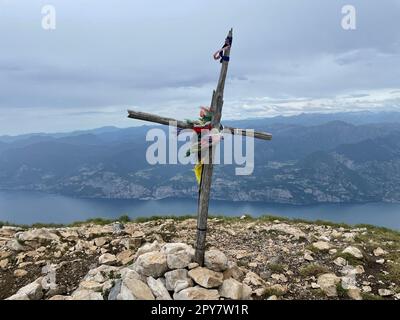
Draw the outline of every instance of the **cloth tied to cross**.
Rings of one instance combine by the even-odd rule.
[[[211,127],[211,123],[213,115],[209,108],[205,107],[200,107],[200,118],[197,120],[186,120],[186,122],[192,125],[192,129],[197,135],[197,140],[192,145],[185,155],[188,157],[193,154],[197,154],[197,162],[193,170],[194,171],[197,182],[199,186],[201,182],[202,171],[204,163],[204,159],[207,155],[207,151],[212,147],[217,146],[223,138],[223,127],[221,126],[219,130]],[[183,131],[178,129],[177,132],[178,135]]]

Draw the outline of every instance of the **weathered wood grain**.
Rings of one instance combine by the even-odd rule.
[[[191,129],[192,127],[191,125],[184,121],[177,120],[172,118],[164,117],[152,114],[139,111],[128,110],[128,117],[132,119],[142,120],[144,121],[166,125],[172,125],[184,129]],[[224,127],[223,132],[235,135],[239,135],[253,137],[258,139],[267,140],[271,140],[273,136],[269,133],[265,132],[261,132],[243,129],[230,127]]]
[[[202,267],[204,263],[205,246],[206,242],[207,225],[209,202],[212,179],[213,169],[214,148],[211,149],[208,156],[209,158],[209,163],[203,165],[198,204],[197,235],[195,249],[195,261]],[[229,65],[229,61],[223,61],[222,63],[220,75],[217,87],[213,94],[210,110],[214,113],[213,118],[211,123],[213,128],[220,128],[220,123],[222,114],[224,87]],[[229,47],[224,51],[224,55],[228,57],[230,56],[231,47]],[[233,32],[232,28],[229,32],[228,37],[233,37]]]

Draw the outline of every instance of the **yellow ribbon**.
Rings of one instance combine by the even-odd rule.
[[[201,181],[201,180],[203,165],[202,163],[197,163],[199,164],[196,164],[193,170],[195,174],[198,185],[200,185]]]

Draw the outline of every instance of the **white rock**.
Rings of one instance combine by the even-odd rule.
[[[109,292],[108,296],[108,300],[113,301],[117,300],[118,299],[121,292],[122,282],[121,278],[116,280],[114,280],[114,283],[112,287]]]
[[[4,251],[0,251],[0,260],[7,258],[8,258],[12,255],[11,252]]]
[[[191,283],[191,279],[188,276],[188,271],[185,269],[177,269],[165,273],[166,286],[167,290],[171,291],[175,291],[178,282],[181,282],[180,286],[182,286],[182,282],[187,282],[189,287]]]
[[[9,241],[8,241],[6,245],[8,249],[19,252],[20,251],[25,251],[30,249],[20,243],[17,239],[13,239]]]
[[[362,286],[362,291],[368,293],[372,291],[372,290],[371,286]]]
[[[323,292],[329,297],[336,297],[337,295],[337,284],[340,283],[340,278],[336,276],[336,275],[332,273],[327,273],[329,274],[324,274],[319,276],[318,279],[318,284]]]
[[[197,286],[198,287],[193,287],[185,289],[177,293],[174,293],[173,298],[176,300],[218,300],[219,298],[218,290],[210,290],[202,288]]]
[[[18,277],[23,277],[29,273],[25,270],[21,269],[16,269],[13,274],[14,274],[15,277],[20,278]]]
[[[357,288],[357,284],[355,275],[350,275],[342,277],[341,281],[341,285],[343,289],[347,290],[351,289],[355,289]]]
[[[101,247],[105,245],[108,241],[109,240],[105,237],[98,237],[100,238],[96,238],[94,241],[94,242],[97,247]]]
[[[361,274],[365,273],[364,267],[360,265],[355,267],[354,267],[350,265],[345,265],[340,272],[345,275],[354,275]]]
[[[99,257],[99,264],[110,265],[112,265],[116,263],[117,261],[116,256],[112,254],[106,253]]]
[[[337,249],[330,249],[329,252],[330,255],[333,255],[337,253]]]
[[[68,228],[66,229],[60,229],[58,230],[61,237],[67,239],[71,240],[75,240],[79,238],[79,234],[77,230],[73,230],[73,229]]]
[[[27,300],[24,298],[25,296],[30,300],[40,300],[43,296],[43,289],[41,285],[42,277],[39,278],[33,282],[19,289],[17,293],[14,295],[8,298],[8,300]]]
[[[312,284],[311,282],[311,288],[315,289],[319,289],[320,287],[317,283],[313,282]]]
[[[199,268],[193,269],[188,272],[189,277],[193,279],[195,282],[203,287],[208,288],[215,288],[220,286],[223,282],[223,274],[218,272],[213,271],[206,268],[200,267]]]
[[[360,289],[356,288],[351,288],[347,290],[347,293],[348,297],[354,300],[363,300]]]
[[[142,254],[137,259],[134,264],[134,268],[137,272],[146,276],[151,276],[157,278],[163,275],[168,270],[167,261],[166,255],[164,253],[155,251],[157,252],[150,252]]]
[[[263,228],[268,231],[270,230],[277,231],[291,235],[295,237],[295,239],[304,238],[306,238],[306,234],[301,230],[298,228],[292,226],[285,223],[279,223]]]
[[[6,300],[30,300],[28,296],[25,294],[21,294],[17,293],[5,299]]]
[[[46,296],[49,297],[56,295],[60,293],[60,288],[56,282],[56,266],[54,265],[47,265],[42,268],[42,274],[46,274],[43,278],[41,282],[42,289],[46,291]]]
[[[254,290],[253,293],[254,295],[255,293],[255,296],[259,297],[263,297],[265,294],[267,289],[263,287],[264,288],[259,288]]]
[[[243,281],[243,283],[244,283],[248,285],[259,286],[263,286],[265,285],[265,281],[259,276],[253,272],[248,272],[245,277]]]
[[[74,300],[104,300],[102,295],[100,292],[96,292],[89,290],[81,289],[77,289],[71,296],[73,301]]]
[[[282,274],[273,274],[272,273],[271,278],[276,280],[282,282],[286,283],[288,281],[286,276]]]
[[[331,241],[329,237],[325,236],[321,236],[317,239],[321,241],[330,242]]]
[[[176,293],[181,291],[182,290],[190,287],[193,286],[193,281],[190,279],[186,280],[178,280],[175,285],[174,292]]]
[[[381,265],[385,263],[385,260],[383,259],[378,259],[380,260],[376,260],[377,265],[378,264],[382,264]]]
[[[362,259],[363,258],[363,254],[362,253],[358,248],[351,246],[349,246],[343,250],[343,253],[348,254],[358,259]]]
[[[387,252],[380,247],[376,248],[373,252],[373,253],[375,257],[379,257],[387,254]]]
[[[123,279],[120,290],[120,292],[117,296],[117,300],[156,300],[149,286],[140,280],[134,279]]]
[[[134,257],[133,252],[130,250],[124,250],[116,255],[116,257],[117,261],[123,265],[126,265],[133,261]]]
[[[161,248],[161,252],[165,253],[166,255],[175,253],[183,251],[189,252],[190,253],[194,249],[190,246],[184,243],[165,243]]]
[[[347,260],[341,257],[339,257],[334,260],[334,264],[340,267],[342,266],[346,266],[347,264]]]
[[[225,254],[222,252],[218,250],[210,250],[205,252],[204,263],[205,267],[209,269],[214,271],[221,272],[225,271],[228,267],[228,260]]]
[[[274,292],[275,292],[280,295],[283,295],[287,293],[288,289],[288,287],[286,285],[277,284],[273,285],[266,288]]]
[[[312,254],[306,253],[305,252],[304,259],[307,261],[314,261],[314,258],[310,255]]]
[[[39,229],[33,229],[23,232],[17,234],[17,239],[24,242],[29,241],[36,241],[40,243],[44,243],[54,241],[59,241],[60,237],[51,230],[43,228]]]
[[[127,279],[125,278],[134,279],[140,280],[144,282],[143,280],[147,278],[146,277],[140,274],[134,270],[129,268],[130,267],[125,267],[119,271],[119,273],[122,279]],[[147,283],[147,280],[146,281]]]
[[[101,292],[104,284],[93,281],[82,281],[79,285],[81,289],[89,290],[97,292]]]
[[[8,259],[4,259],[0,261],[0,269],[6,269],[9,263],[9,260]]]
[[[331,234],[332,237],[335,238],[340,238],[342,235],[342,233],[336,230],[333,230]]]
[[[186,250],[181,250],[173,253],[167,254],[167,264],[170,270],[171,269],[180,269],[188,267],[188,266],[191,262],[193,258],[193,257],[192,253]]]
[[[354,242],[356,234],[354,233],[350,232],[348,233],[344,233],[343,236],[345,240],[345,241],[350,242]]]
[[[388,297],[394,295],[394,292],[388,289],[379,289],[378,292],[380,296],[384,297]]]
[[[58,301],[66,300],[70,300],[74,299],[70,296],[58,295],[56,295],[48,299],[51,300],[60,300]]]
[[[223,281],[223,283],[219,290],[219,292],[220,296],[231,299],[238,300],[242,299],[243,289],[243,284],[234,279],[228,279]]]
[[[321,251],[328,251],[331,247],[330,243],[323,241],[319,241],[314,243],[313,242],[312,246],[317,249]]]
[[[157,280],[152,277],[148,277],[147,282],[148,285],[156,299],[157,300],[172,300],[172,299],[168,291],[161,280],[159,279],[157,279]]]
[[[191,263],[188,265],[188,268],[189,270],[199,267],[199,264],[195,262]]]
[[[141,231],[134,231],[132,235],[132,238],[143,238],[145,237],[145,233]]]
[[[252,288],[246,284],[243,283],[242,286],[242,300],[251,300],[252,298],[251,299],[252,292]]]
[[[157,251],[159,251],[161,248],[158,242],[156,241],[152,242],[154,243],[147,243],[143,245],[143,246],[139,248],[136,254],[137,258],[138,257],[146,253]]]

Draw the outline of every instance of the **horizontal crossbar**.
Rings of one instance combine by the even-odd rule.
[[[137,111],[132,110],[128,110],[128,118],[150,122],[166,125],[172,125],[182,129],[192,129],[192,125],[184,121],[180,121],[172,118],[163,117],[156,115],[148,113]],[[235,135],[239,135],[253,137],[258,139],[267,140],[272,140],[272,135],[269,133],[243,129],[236,128],[230,127],[224,127],[224,133],[229,133]]]

